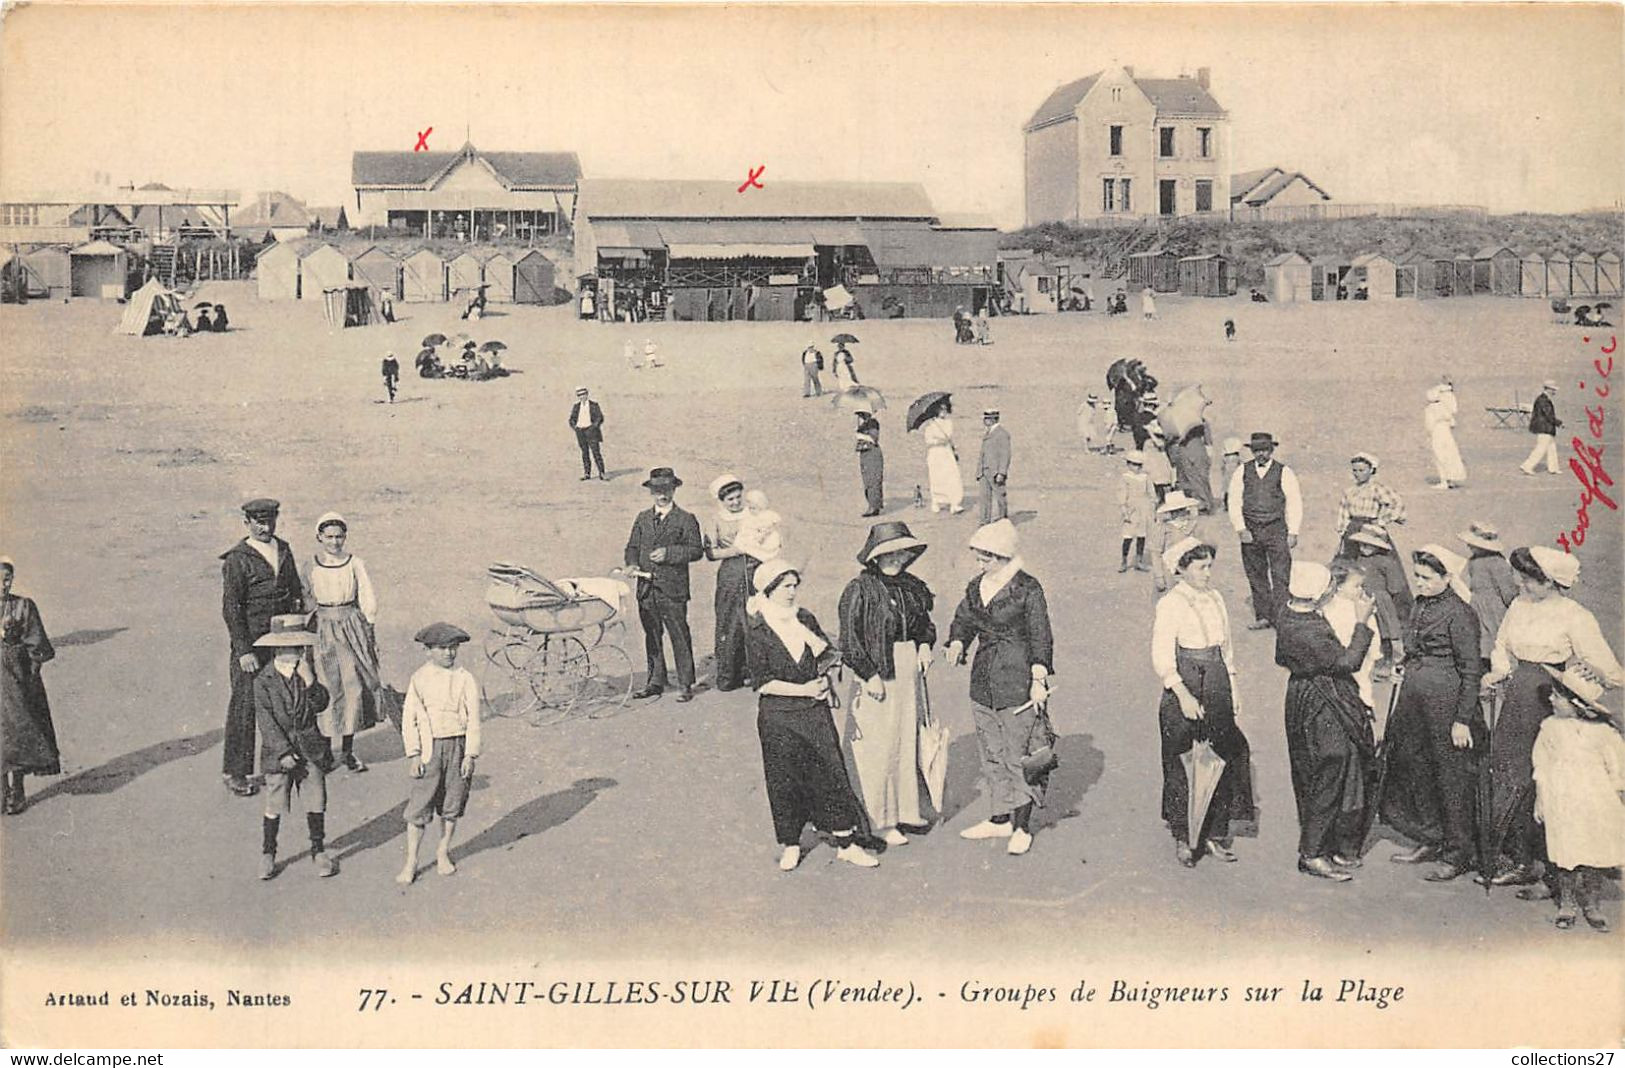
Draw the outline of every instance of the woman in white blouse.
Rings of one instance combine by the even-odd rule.
[[[1164,687],[1158,711],[1163,773],[1162,816],[1174,838],[1178,862],[1192,868],[1203,852],[1227,863],[1238,859],[1230,848],[1234,835],[1256,833],[1256,813],[1252,794],[1249,744],[1236,722],[1235,669],[1229,618],[1221,595],[1211,587],[1215,547],[1187,536],[1166,551],[1163,564],[1179,581],[1157,604],[1152,640],[1152,665]],[[1198,741],[1206,741],[1226,763],[1201,828],[1187,826],[1190,784],[1182,757]]]
[[[1579,665],[1610,687],[1625,685],[1625,673],[1591,612],[1566,596],[1578,578],[1579,564],[1574,556],[1545,546],[1515,549],[1509,558],[1521,591],[1502,618],[1490,656],[1491,670],[1482,682],[1485,688],[1500,687],[1499,708],[1493,726],[1488,765],[1492,783],[1494,841],[1511,864],[1491,879],[1491,885],[1519,885],[1536,883],[1544,857],[1544,833],[1533,817],[1534,795],[1532,755],[1535,738],[1550,709],[1538,694],[1543,683],[1549,685],[1548,665],[1560,672]],[[1539,889],[1519,895],[1533,899],[1545,896]]]
[[[348,521],[331,511],[318,520],[317,535],[322,549],[300,567],[306,605],[315,607],[316,621],[315,669],[318,680],[330,693],[330,702],[316,722],[329,743],[340,738],[342,746],[341,762],[352,772],[365,772],[366,766],[353,752],[353,734],[376,723],[379,672],[374,633],[377,613],[376,593],[361,558],[344,552]]]
[[[936,414],[924,422],[921,428],[927,449],[927,461],[931,512],[936,513],[947,507],[953,515],[963,512],[964,487],[953,437],[952,407],[950,401],[943,399]]]

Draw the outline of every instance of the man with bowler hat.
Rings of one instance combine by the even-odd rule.
[[[224,734],[223,775],[228,790],[239,796],[252,796],[258,788],[249,780],[254,773],[255,719],[252,684],[257,673],[274,658],[274,649],[255,646],[256,641],[271,630],[272,617],[302,612],[304,599],[297,567],[288,544],[275,535],[280,504],[274,499],[258,498],[241,505],[246,536],[222,554],[223,614],[231,646],[230,691]]]
[[[977,479],[981,486],[981,524],[985,525],[1008,516],[1006,485],[1011,455],[1011,443],[1008,431],[1000,425],[1000,412],[996,409],[986,409],[983,414],[985,428],[979,456]]]
[[[695,676],[691,634],[686,614],[690,594],[688,566],[704,554],[698,519],[674,504],[675,489],[683,484],[670,467],[653,468],[643,485],[648,488],[654,503],[636,517],[625,549],[624,564],[637,572],[637,597],[640,621],[645,637],[648,671],[647,685],[633,696],[640,699],[661,695],[668,681],[662,634],[669,633],[681,691],[676,700],[684,703],[692,699]]]
[[[581,386],[574,391],[576,399],[569,416],[569,424],[574,430],[580,452],[583,470],[582,481],[592,479],[592,466],[596,463],[599,480],[607,480],[601,451],[603,415],[599,403],[590,399],[587,387]]]
[[[1231,479],[1228,492],[1228,509],[1231,522],[1240,539],[1242,563],[1250,586],[1255,620],[1247,629],[1258,630],[1272,627],[1287,595],[1291,566],[1291,550],[1296,546],[1302,514],[1302,503],[1297,477],[1290,468],[1272,459],[1277,442],[1269,432],[1253,432],[1249,444],[1253,459],[1236,470]]]

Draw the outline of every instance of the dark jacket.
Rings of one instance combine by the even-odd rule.
[[[568,425],[574,430],[579,441],[584,442],[603,441],[602,428],[604,420],[600,405],[595,401],[588,400],[590,425],[586,428],[577,427],[576,423],[579,413],[580,405],[579,401],[572,405],[568,419]]]
[[[968,648],[973,640],[979,638],[971,668],[970,695],[973,702],[995,709],[1014,708],[1028,702],[1032,680],[1031,666],[1042,663],[1053,675],[1053,640],[1045,596],[1039,581],[1020,570],[986,605],[981,604],[980,576],[972,579],[951,623],[949,641]]]
[[[253,642],[269,631],[271,616],[301,612],[304,605],[300,578],[289,546],[281,538],[275,538],[279,566],[274,573],[260,553],[241,540],[221,555],[223,583],[223,615],[229,634],[233,659],[254,651]]]
[[[1418,598],[1406,632],[1405,645],[1405,661],[1408,670],[1419,670],[1426,665],[1448,669],[1457,681],[1452,717],[1455,722],[1469,724],[1478,718],[1478,691],[1482,672],[1480,646],[1480,622],[1474,610],[1451,589],[1436,596]]]
[[[634,521],[625,550],[624,564],[653,574],[653,579],[639,579],[636,593],[641,601],[654,589],[671,599],[687,601],[690,596],[688,567],[703,556],[703,545],[698,521],[694,516],[674,504],[670,513],[663,522],[657,523],[653,507],[640,512]],[[656,563],[649,557],[653,549],[662,547],[668,549],[664,563]]]
[[[755,690],[771,681],[807,683],[834,667],[840,657],[833,643],[816,658],[808,647],[799,660],[793,660],[776,634],[760,616],[752,616],[747,627],[746,646],[748,671]],[[759,696],[759,710],[789,712],[823,709],[827,715],[828,705],[823,699],[764,694]],[[813,614],[805,609],[797,609],[797,619],[818,637],[828,640]]]
[[[893,644],[903,642],[934,646],[938,636],[930,614],[935,599],[925,582],[907,572],[888,578],[869,568],[847,583],[839,602],[840,642],[843,660],[861,679],[868,680],[878,673],[883,680],[896,679]]]
[[[318,767],[325,772],[333,769],[335,762],[330,746],[317,727],[317,716],[328,707],[329,693],[319,682],[306,685],[297,673],[285,680],[272,662],[266,665],[256,674],[252,686],[254,712],[261,735],[261,766],[266,774],[281,772],[280,763],[284,756],[294,755],[302,762]]]
[[[1555,435],[1562,422],[1556,416],[1554,404],[1549,395],[1542,391],[1533,402],[1529,423],[1529,431],[1534,434]]]

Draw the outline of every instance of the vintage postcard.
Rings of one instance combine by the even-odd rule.
[[[0,24],[0,545],[4,814],[0,819],[0,1040],[10,1047],[983,1046],[1612,1047],[1625,1029],[1620,868],[1625,861],[1620,321],[1625,109],[1620,5],[47,4],[9,5]]]

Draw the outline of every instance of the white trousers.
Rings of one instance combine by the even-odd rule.
[[[1521,467],[1526,473],[1532,473],[1544,457],[1548,472],[1557,474],[1558,470],[1555,436],[1550,434],[1538,434],[1533,448]]]

